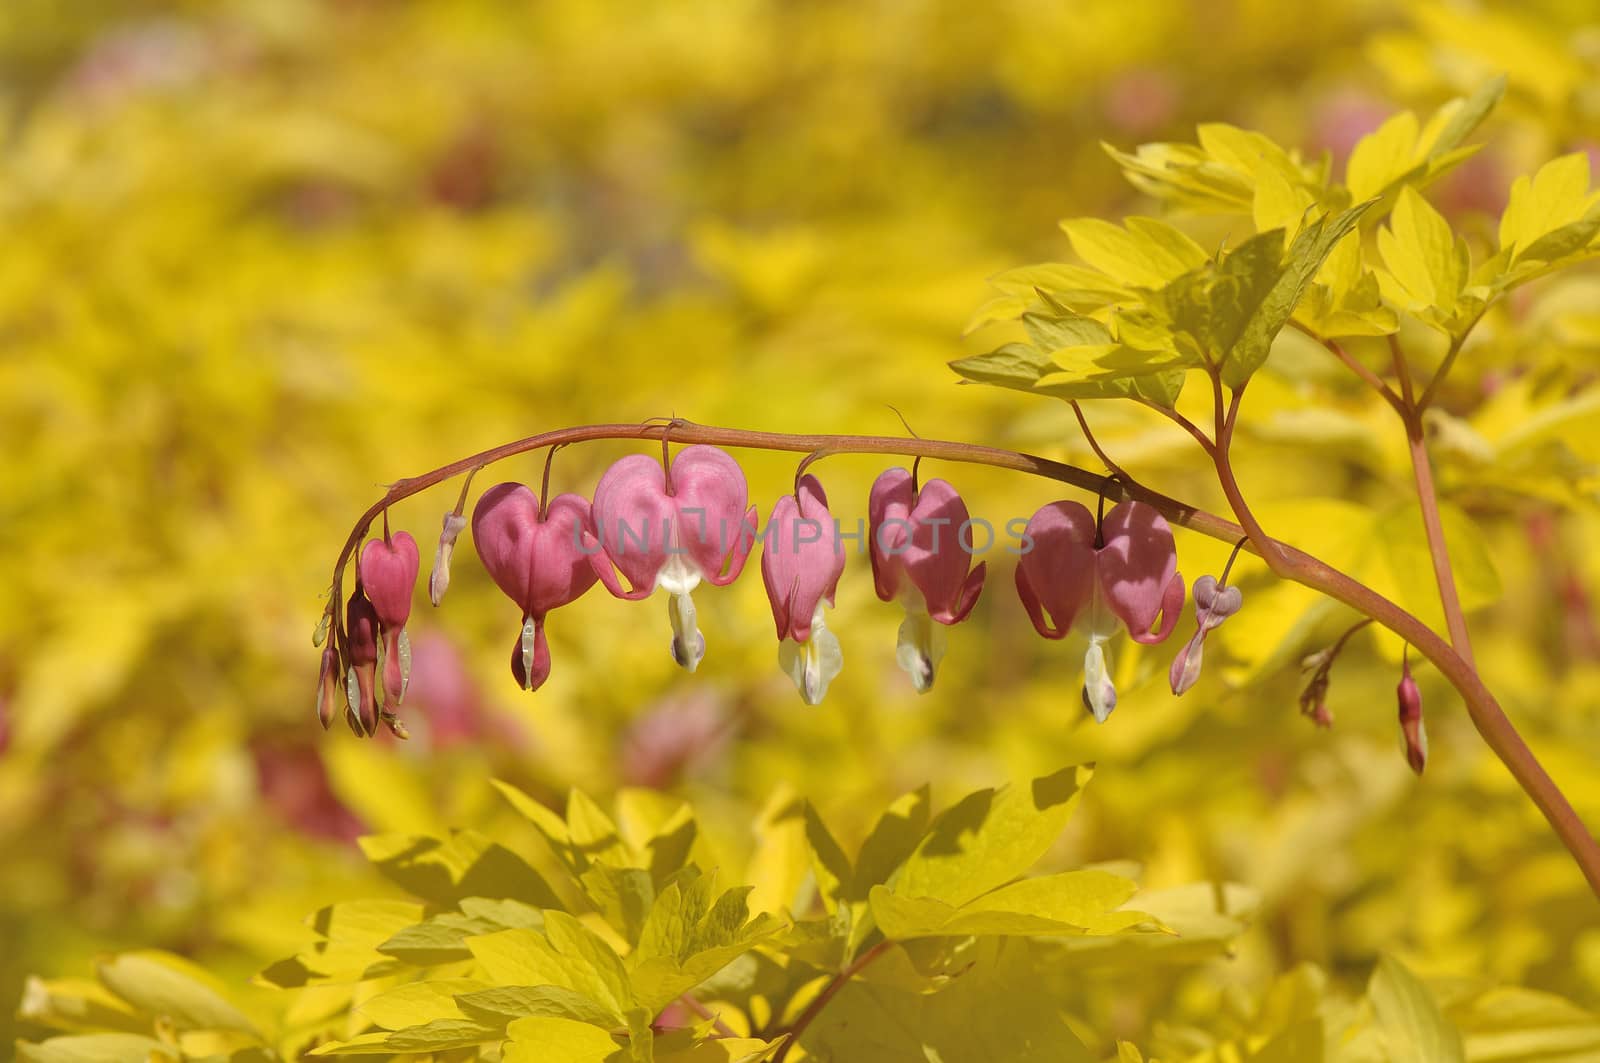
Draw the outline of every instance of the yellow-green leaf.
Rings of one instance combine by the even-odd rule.
[[[1368,994],[1376,1015],[1380,1035],[1394,1059],[1425,1060],[1431,1063],[1463,1063],[1464,1055],[1460,1032],[1445,1018],[1433,996],[1421,981],[1393,957],[1385,956],[1380,959],[1369,983]]]

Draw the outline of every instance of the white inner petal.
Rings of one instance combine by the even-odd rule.
[[[814,613],[809,637],[803,644],[787,638],[780,642],[778,657],[781,669],[790,676],[802,698],[809,706],[821,703],[831,682],[842,670],[842,652],[838,639],[826,626],[823,619],[823,606],[819,603]]]
[[[669,596],[668,612],[673,632],[671,649],[674,660],[687,671],[694,672],[705,654],[705,641],[697,626],[696,610],[690,593],[674,593]]]
[[[687,553],[681,552],[681,548],[674,548],[675,552],[670,552],[667,561],[658,572],[655,583],[655,589],[663,589],[673,595],[687,596],[697,587],[702,577],[701,571],[692,561]]]
[[[1117,695],[1109,674],[1109,667],[1103,649],[1103,639],[1092,635],[1085,655],[1083,696],[1087,705],[1097,722],[1104,723],[1116,706]]]
[[[534,662],[536,650],[536,626],[532,618],[526,618],[521,632],[520,647],[521,658],[523,669],[523,683],[524,689],[531,689],[531,683],[534,670]]]
[[[943,625],[933,621],[926,609],[908,602],[906,606],[906,618],[899,627],[896,654],[897,663],[911,678],[915,688],[920,694],[931,690],[938,665],[947,651],[947,634]]]

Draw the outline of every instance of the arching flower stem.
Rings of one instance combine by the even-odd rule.
[[[503,444],[396,483],[357,520],[335,562],[330,602],[340,602],[346,565],[372,522],[389,506],[478,467],[551,445],[604,440],[663,440],[669,433],[675,442],[796,453],[870,454],[929,458],[1010,470],[1105,493],[1116,500],[1137,500],[1156,508],[1169,522],[1232,544],[1243,534],[1276,575],[1322,592],[1392,630],[1428,659],[1462,696],[1476,728],[1552,826],[1598,896],[1600,892],[1600,845],[1545,771],[1471,665],[1423,621],[1369,587],[1307,553],[1267,536],[1246,505],[1226,455],[1234,421],[1225,415],[1219,419],[1224,433],[1213,451],[1220,484],[1240,524],[1141,486],[1034,455],[957,441],[862,435],[792,434],[706,426],[678,419],[666,424],[598,424],[559,429]],[[331,605],[335,630],[341,627],[336,608]]]

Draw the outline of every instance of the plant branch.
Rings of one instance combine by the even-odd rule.
[[[1438,389],[1450,371],[1468,336],[1482,318],[1487,309],[1486,305],[1481,311],[1468,322],[1459,334],[1453,338],[1445,356],[1424,389],[1422,394],[1415,404],[1415,409],[1419,414],[1429,407],[1436,395]]]
[[[802,453],[828,448],[836,453],[904,455],[977,464],[1035,475],[1091,491],[1101,491],[1117,501],[1134,499],[1153,506],[1170,522],[1230,544],[1247,534],[1250,548],[1265,560],[1274,573],[1324,593],[1391,629],[1431,661],[1459,692],[1478,731],[1545,816],[1593,888],[1600,896],[1600,846],[1546,773],[1467,660],[1421,620],[1363,584],[1309,554],[1267,536],[1246,505],[1224,451],[1216,464],[1224,492],[1240,520],[1239,524],[1147,488],[1029,454],[959,442],[856,435],[794,435],[720,428],[679,421],[670,427],[673,441]],[[562,429],[511,442],[396,483],[358,519],[337,558],[328,610],[336,630],[340,627],[340,601],[345,567],[375,518],[393,504],[480,466],[556,443],[589,441],[659,439],[667,425],[604,424]]]
[[[833,977],[797,1018],[788,1030],[789,1038],[774,1058],[772,1063],[783,1063],[792,1047],[798,1042],[800,1036],[822,1011],[835,995],[857,974],[891,947],[893,943],[886,939],[860,955],[850,964]]]
[[[1075,400],[1070,400],[1070,404],[1083,435],[1092,451],[1112,474],[1121,478],[1124,482],[1131,483],[1133,478],[1122,468],[1111,460],[1099,444],[1090,428],[1079,402]]]
[[[1335,340],[1320,336],[1299,322],[1291,321],[1292,326],[1320,344],[1383,398],[1392,407],[1399,411],[1401,407],[1401,398],[1389,386],[1370,369],[1358,360]]]
[[[1134,396],[1134,401],[1159,413],[1191,435],[1208,455],[1213,453],[1216,445],[1212,439],[1206,436],[1200,428],[1174,408],[1165,407],[1145,398]]]

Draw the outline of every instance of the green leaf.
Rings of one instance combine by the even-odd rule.
[[[1419,508],[1413,501],[1391,511],[1376,522],[1374,537],[1395,588],[1395,597],[1400,603],[1424,621],[1442,628],[1444,621],[1431,554]],[[1498,601],[1501,591],[1500,580],[1483,534],[1463,511],[1447,501],[1439,506],[1440,521],[1450,555],[1453,574],[1463,609],[1470,611]]]
[[[456,1019],[437,1019],[429,1022],[397,1030],[368,1033],[343,1041],[324,1043],[306,1054],[314,1056],[365,1054],[437,1053],[499,1041],[504,1035],[499,1027],[484,1026],[470,1020]]]
[[[18,1018],[41,1026],[72,1031],[99,1032],[107,1031],[144,1032],[150,1028],[150,1018],[139,1016],[124,1002],[99,983],[84,978],[44,979],[30,976],[26,981],[18,1008]]]
[[[1116,281],[1136,287],[1159,288],[1182,274],[1203,264],[1209,257],[1202,247],[1177,229],[1156,219],[1129,217],[1125,228],[1099,219],[1087,218],[1064,220],[1061,225],[1071,241],[1075,252],[1089,265]]]
[[[56,1037],[39,1043],[16,1042],[17,1063],[156,1063],[160,1061],[177,1061],[181,1056],[176,1048],[145,1036],[123,1033],[102,1033]]]
[[[1586,153],[1577,152],[1552,160],[1543,166],[1531,177],[1524,175],[1514,181],[1499,227],[1500,250],[1510,253],[1512,264],[1528,260],[1550,262],[1576,253],[1591,243],[1600,227],[1600,193],[1590,192],[1590,164]]]
[[[754,1038],[713,1038],[695,1041],[687,1045],[680,1045],[684,1032],[677,1032],[657,1037],[654,1046],[656,1063],[758,1063],[771,1058],[788,1038],[782,1037],[770,1042]]]
[[[1046,374],[1056,370],[1056,365],[1048,355],[1022,343],[1009,343],[992,352],[954,360],[948,363],[953,370],[968,381],[1028,391]]]
[[[511,1024],[507,1031],[509,1038],[502,1052],[503,1063],[605,1063],[618,1049],[617,1043],[609,1034],[590,1025],[558,1018],[535,1017],[520,1019]]]
[[[510,985],[549,985],[571,990],[601,1005],[616,1026],[623,1024],[625,1009],[633,1004],[633,994],[621,962],[610,948],[565,913],[546,912],[546,936],[527,929],[514,929],[470,939],[468,943],[475,958],[493,982]]]
[[[1024,313],[1022,319],[1033,345],[1041,351],[1049,352],[1064,348],[1111,343],[1111,335],[1106,326],[1093,318],[1077,315],[1054,316],[1037,313]]]
[[[1010,1063],[1088,1063],[1097,1057],[1091,1055],[1058,1010],[1026,939],[994,938],[981,940],[965,970],[937,993],[916,992],[858,978],[847,983],[799,1038],[806,1051],[824,1060],[870,1060],[874,1063],[928,1063],[932,1061],[990,1061]]]
[[[97,966],[97,977],[107,988],[138,1010],[159,1018],[180,1030],[227,1030],[258,1034],[252,1022],[228,1000],[209,974],[181,958],[157,951],[141,951],[121,954]]]
[[[424,966],[469,959],[471,955],[466,943],[467,938],[504,929],[500,924],[470,917],[454,912],[445,912],[425,922],[402,929],[378,946],[376,951],[416,966]]]
[[[539,907],[560,907],[560,901],[541,876],[518,855],[472,831],[456,831],[447,839],[407,835],[382,835],[362,837],[359,842],[364,853],[386,877],[418,897],[437,904],[452,905],[467,897],[511,898]]]
[[[897,896],[932,898],[957,907],[1022,875],[1040,859],[1060,834],[1093,770],[1087,767],[1074,767],[1022,784],[975,792],[936,818],[924,838],[903,866],[892,890]]]
[[[893,876],[915,850],[927,830],[931,812],[931,799],[929,787],[925,785],[897,798],[879,818],[858,852],[850,895],[853,900],[866,901],[873,886],[890,883]]]
[[[1230,388],[1240,388],[1266,360],[1273,340],[1286,324],[1317,271],[1343,237],[1352,231],[1372,203],[1359,204],[1338,214],[1320,219],[1304,227],[1291,244],[1283,271],[1257,304],[1249,311],[1236,341],[1223,358],[1221,369],[1223,382]]]
[[[778,921],[765,914],[750,920],[746,901],[751,887],[741,887],[724,892],[713,905],[709,898],[714,884],[709,877],[700,877],[681,886],[675,881],[660,893],[640,936],[638,948],[627,958],[633,985],[642,1004],[655,1010],[702,982],[779,928]]]
[[[484,982],[468,979],[438,979],[410,983],[391,989],[360,1004],[355,1010],[379,1026],[391,1031],[407,1028],[440,1019],[466,1019],[454,999],[457,994],[469,993],[486,988]]]
[[[1415,313],[1433,310],[1433,320],[1444,320],[1454,314],[1468,276],[1469,264],[1465,242],[1456,237],[1446,220],[1415,190],[1409,187],[1402,190],[1392,213],[1389,227],[1378,232],[1378,247],[1392,284],[1385,286],[1385,295]]]
[[[1376,130],[1362,138],[1353,148],[1346,167],[1345,182],[1353,200],[1359,202],[1383,195],[1394,184],[1413,172],[1418,164],[1415,154],[1419,126],[1415,113],[1403,111],[1391,116]]]
[[[804,810],[806,837],[818,890],[827,911],[831,913],[850,900],[849,891],[854,878],[849,860],[812,805],[807,801]]]
[[[573,1020],[609,1029],[617,1024],[617,1017],[609,1008],[574,990],[554,985],[526,986],[510,985],[478,989],[460,994],[454,1001],[466,1015],[486,1025],[503,1025],[517,1018],[530,1017],[547,1017]]]
[[[1425,1060],[1435,1063],[1464,1063],[1464,1054],[1460,1033],[1443,1015],[1433,996],[1420,980],[1393,957],[1382,956],[1369,982],[1368,995],[1376,1014],[1378,1031],[1393,1058]]]
[[[1469,96],[1449,101],[1432,117],[1419,139],[1419,147],[1430,162],[1435,162],[1458,149],[1468,136],[1472,134],[1503,98],[1508,79],[1502,74],[1488,80]]]
[[[900,940],[934,936],[1092,934],[1114,933],[1150,920],[1143,912],[1113,911],[1135,893],[1132,881],[1100,870],[1083,870],[1014,882],[957,907],[926,898],[899,897],[882,886],[873,889],[870,902],[877,925],[889,939]]]

